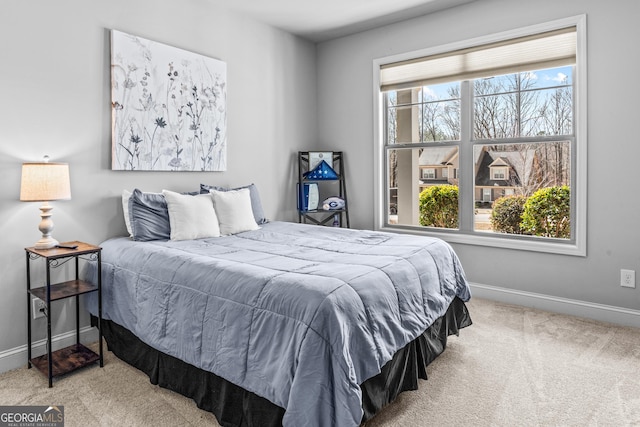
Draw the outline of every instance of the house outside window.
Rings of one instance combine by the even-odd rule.
[[[586,64],[584,40],[584,17],[577,17],[486,38],[486,42],[470,41],[470,47],[438,48],[436,53],[388,63],[380,62],[380,89],[382,133],[377,157],[382,158],[378,191],[397,190],[393,210],[385,204],[380,211],[390,213],[378,218],[379,227],[439,235],[450,241],[581,255],[585,253],[585,180],[586,155],[585,120],[586,105],[576,101],[585,97]],[[433,197],[433,186],[439,186],[457,197],[457,209],[450,210],[458,217],[445,224],[427,222],[421,197]],[[551,203],[560,197],[564,214],[553,219],[555,226],[541,232],[535,221],[543,214],[532,210],[534,196]],[[492,63],[492,70],[474,69],[433,75],[433,69],[447,69],[442,60],[457,60],[460,55],[467,55],[475,61]],[[494,217],[503,212],[499,205],[514,202],[522,204],[519,219],[523,227],[518,233],[503,227]],[[496,71],[495,50],[515,59]]]

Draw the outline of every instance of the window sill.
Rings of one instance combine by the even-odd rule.
[[[584,238],[582,242],[547,238],[523,238],[515,236],[509,236],[490,234],[492,235],[484,235],[481,233],[467,234],[456,231],[425,229],[414,227],[391,225],[384,225],[378,228],[380,231],[428,236],[439,238],[449,243],[463,244],[492,247],[502,249],[518,250],[539,252],[555,254],[586,257],[586,243]]]

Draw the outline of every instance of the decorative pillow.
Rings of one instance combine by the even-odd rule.
[[[231,189],[203,184],[200,184],[200,194],[208,194],[209,190],[226,191],[234,191],[247,188],[250,192],[251,206],[252,212],[256,223],[260,225],[269,221],[265,216],[261,202],[260,196],[256,185],[252,183],[252,184],[245,186]]]
[[[220,236],[220,229],[218,221],[211,196],[207,195],[198,195],[194,196],[181,194],[163,189],[162,193],[164,196],[167,204],[170,223],[170,240],[187,240]]]
[[[245,231],[260,229],[253,215],[250,195],[250,191],[247,187],[243,189],[224,191],[210,190],[211,195],[220,226],[220,233],[223,235],[230,235]]]
[[[132,232],[129,212],[129,200],[132,194],[131,192],[125,189],[122,193],[122,203],[124,219],[127,231],[130,237],[134,234]]]
[[[166,201],[163,194],[155,193],[144,193],[138,189],[134,189],[130,197],[128,206],[132,238],[136,241],[169,240],[170,236],[170,224]]]

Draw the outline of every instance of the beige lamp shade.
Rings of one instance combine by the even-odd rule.
[[[41,162],[39,163],[23,163],[22,168],[22,173],[20,197],[20,201],[42,201],[67,200],[71,198],[69,172],[69,168],[67,163],[55,163]]]
[[[39,225],[39,229],[42,234],[42,238],[33,246],[37,249],[48,249],[56,246],[60,243],[50,235],[54,227],[51,211],[53,208],[47,201],[71,199],[70,187],[69,170],[68,164],[64,163],[57,163],[41,162],[39,163],[23,163],[22,168],[22,172],[20,200],[29,202],[36,201],[44,202],[40,208],[41,212],[41,221]]]

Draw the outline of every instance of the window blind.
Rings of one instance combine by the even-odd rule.
[[[385,91],[424,86],[446,82],[466,80],[507,74],[524,71],[570,65],[576,64],[576,26],[473,47],[384,65],[380,67],[380,79],[381,91]]]

